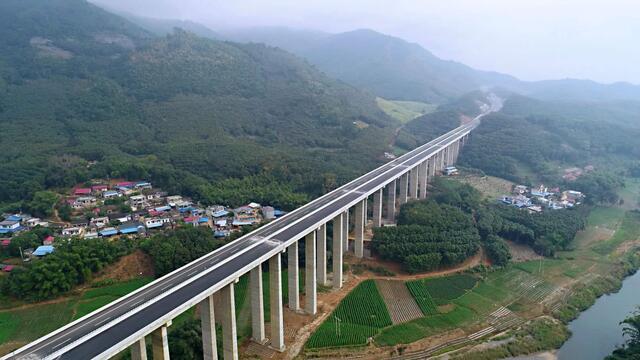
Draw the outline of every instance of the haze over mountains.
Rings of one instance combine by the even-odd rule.
[[[602,84],[587,80],[565,79],[531,82],[522,81],[510,75],[476,70],[459,62],[442,60],[418,44],[412,43],[368,29],[357,30],[336,34],[332,34],[285,28],[248,28],[224,31],[218,31],[223,38],[241,42],[260,42],[283,48],[307,59],[323,71],[330,75],[354,85],[367,89],[383,97],[401,100],[414,100],[438,103],[477,89],[496,87],[547,100],[595,101],[640,100],[640,87],[629,83]]]

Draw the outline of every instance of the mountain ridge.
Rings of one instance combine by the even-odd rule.
[[[293,193],[317,194],[324,190],[324,181],[344,181],[379,163],[387,144],[376,140],[390,137],[397,123],[377,107],[375,97],[352,86],[328,77],[290,53],[260,44],[242,44],[205,39],[179,29],[164,37],[156,36],[124,19],[82,0],[8,0],[0,3],[0,18],[13,19],[0,24],[0,127],[0,159],[13,171],[0,173],[0,203],[29,199],[34,192],[52,187],[68,187],[95,177],[147,178],[167,190],[193,196],[198,200],[229,203],[250,194],[286,208],[296,206],[302,199]],[[242,190],[234,183],[219,183],[228,178],[248,179]],[[277,199],[267,197],[270,193],[279,194]],[[272,186],[281,186],[284,191],[276,191]]]

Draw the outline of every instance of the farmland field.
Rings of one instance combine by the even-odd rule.
[[[472,291],[468,292],[459,298],[453,301],[457,305],[465,307],[474,311],[478,314],[486,314],[498,308],[500,305]]]
[[[401,324],[384,329],[379,335],[375,337],[376,344],[383,345],[381,346],[400,344],[407,344],[449,329],[456,327],[461,326],[477,319],[477,315],[471,310],[461,306],[456,306],[453,310],[445,314],[441,314],[420,318],[407,323]]]
[[[417,281],[412,282],[407,282],[406,285],[412,295],[415,299],[418,305],[425,316],[431,315],[435,315],[437,312],[437,306],[433,299],[425,287]]]
[[[373,280],[366,280],[360,284],[343,299],[335,310],[321,325],[309,339],[306,346],[310,349],[344,346],[350,346],[365,345],[370,337],[375,336],[382,328],[392,325],[391,319],[384,302]]]
[[[469,290],[474,287],[478,280],[472,276],[464,274],[455,275],[431,279],[411,281],[407,284],[413,293],[428,293],[437,305],[444,305],[466,293]],[[420,303],[419,299],[415,300]]]

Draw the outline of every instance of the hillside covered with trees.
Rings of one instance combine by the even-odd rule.
[[[589,208],[580,208],[538,213],[532,213],[511,207],[483,201],[479,192],[469,185],[442,178],[435,178],[431,195],[427,200],[413,201],[403,205],[398,216],[398,226],[375,228],[371,248],[384,259],[401,263],[408,272],[416,272],[427,271],[458,264],[475,254],[482,244],[494,265],[503,266],[509,262],[510,254],[505,239],[531,246],[538,253],[547,256],[553,256],[556,251],[568,249],[576,233],[585,226]]]
[[[0,3],[0,131],[0,159],[5,166],[0,173],[0,204],[12,204],[15,209],[43,189],[68,187],[91,178],[118,177],[148,179],[163,188],[209,202],[226,201],[233,204],[256,194],[264,201],[289,209],[333,185],[351,178],[378,163],[397,124],[377,107],[374,96],[329,78],[290,53],[257,44],[240,44],[205,39],[180,30],[163,37],[158,37],[119,17],[81,0],[25,1],[10,0]]]
[[[548,110],[544,108],[544,102],[513,95],[506,102],[502,112],[487,116],[474,132],[468,145],[463,149],[460,165],[479,169],[487,174],[526,184],[541,181],[548,185],[558,185],[565,181],[568,186],[592,195],[587,200],[593,203],[611,204],[617,201],[616,189],[624,185],[621,177],[631,175],[640,155],[637,139],[640,135],[640,113],[635,112],[632,106],[623,111],[620,104],[611,104],[613,114],[606,119],[598,110],[591,116],[575,104],[551,103]],[[584,168],[594,166],[595,171],[586,172],[575,180],[563,181],[563,168],[576,167]],[[607,105],[587,105],[587,108],[603,110]]]

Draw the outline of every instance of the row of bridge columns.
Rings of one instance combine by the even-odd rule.
[[[351,220],[349,209],[337,215],[330,221],[332,226],[331,248],[332,256],[332,278],[329,282],[327,271],[327,222],[304,236],[305,283],[304,307],[300,305],[299,273],[299,241],[295,241],[287,247],[288,285],[288,307],[292,311],[315,315],[317,311],[317,285],[330,286],[339,290],[343,284],[343,261],[344,253],[349,251],[349,233],[350,223],[354,224],[354,255],[358,258],[364,257],[364,232],[368,219],[368,197],[357,202],[353,207],[353,220]],[[384,221],[395,222],[397,204],[402,205],[410,199],[423,199],[427,197],[427,187],[429,178],[456,162],[461,147],[466,140],[466,136],[451,144],[429,158],[413,166],[405,173],[373,193],[372,223],[374,227],[382,226]],[[263,269],[261,264],[250,270],[250,289],[252,341],[266,345],[278,351],[285,351],[284,337],[282,267],[281,252],[268,259],[269,273],[270,317],[269,321],[270,333],[268,337],[265,328],[263,288]],[[238,359],[234,282],[200,301],[199,307],[202,327],[203,355],[205,360],[218,359],[216,337],[216,322],[221,325],[223,357],[226,360]],[[151,333],[153,360],[170,359],[167,337],[167,328],[171,323],[162,326]],[[145,337],[131,346],[131,360],[147,360]]]

